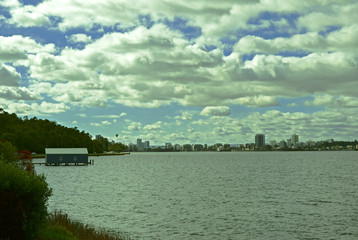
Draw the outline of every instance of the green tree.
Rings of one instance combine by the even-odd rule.
[[[6,141],[0,141],[0,161],[9,162],[13,163],[14,162],[16,161],[16,155],[15,157],[16,151],[16,149],[10,142]]]
[[[109,151],[120,152],[128,151],[129,150],[128,146],[122,143],[115,143],[109,146]]]
[[[43,175],[38,175],[29,173],[10,163],[4,161],[0,161],[0,239],[36,239],[38,233],[45,221],[47,214],[47,203],[48,199],[51,195],[52,191],[48,186]]]
[[[103,151],[103,146],[101,142],[95,139],[93,141],[93,149],[94,153],[103,153],[104,149]]]
[[[0,159],[0,239],[21,239],[28,240],[36,239],[38,233],[45,221],[47,214],[47,203],[48,199],[51,195],[52,191],[48,186],[43,175],[36,175],[28,165],[25,169],[28,171],[23,170],[21,165],[16,163],[15,154],[15,148],[8,142],[1,141],[0,144],[0,150],[1,154]],[[18,155],[21,159],[19,160],[30,160],[31,154],[27,151],[21,151]]]

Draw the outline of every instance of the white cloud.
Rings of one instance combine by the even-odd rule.
[[[225,106],[207,106],[209,107],[205,107],[201,112],[200,115],[209,116],[226,116],[230,115],[231,112],[229,107]]]
[[[67,38],[70,42],[77,43],[81,42],[86,43],[92,42],[92,40],[91,36],[89,36],[85,34],[74,34]]]
[[[133,131],[140,131],[138,130],[142,129],[142,123],[138,122],[130,121],[128,119],[127,125],[128,125],[127,129]]]
[[[357,74],[355,42],[358,32],[358,25],[345,19],[347,25],[329,34],[325,37],[316,32],[297,34],[287,38],[266,39],[255,36],[247,36],[240,39],[230,56],[224,57],[219,43],[217,50],[205,51],[200,40],[188,42],[182,33],[157,23],[150,28],[137,26],[122,32],[105,33],[102,37],[91,42],[89,36],[84,34],[74,34],[69,39],[88,43],[83,50],[66,48],[57,54],[54,44],[42,45],[30,38],[20,36],[0,37],[0,46],[14,46],[7,49],[0,49],[7,57],[30,68],[29,77],[39,82],[51,82],[50,89],[35,90],[38,83],[28,86],[39,94],[45,94],[57,101],[75,105],[106,107],[110,98],[116,103],[132,107],[159,107],[176,103],[186,106],[228,105],[237,104],[253,107],[278,106],[277,97],[295,97],[330,91],[336,95],[354,95],[353,90],[357,84],[353,80]],[[145,6],[153,21],[159,20],[166,16],[171,19],[178,14],[188,20],[188,24],[201,27],[205,38],[223,36],[236,28],[254,28],[247,21],[256,17],[264,10],[279,13],[299,12],[303,17],[314,9],[323,14],[342,14],[346,11],[352,13],[345,5],[334,1],[234,1],[210,2],[198,1],[187,5],[188,2],[166,4],[161,1],[155,1],[150,4],[140,1],[128,7],[126,1],[79,2],[70,0],[53,10],[57,1],[51,0],[32,6],[21,6],[13,1],[4,3],[14,11],[18,9],[45,16],[61,16],[60,25],[63,29],[81,26],[88,27],[96,23],[106,26],[112,26],[123,21],[118,15],[118,9],[125,9],[119,14],[127,17],[128,25],[137,25],[138,6]],[[286,29],[289,24],[285,18],[271,20],[262,20],[257,28],[273,25]],[[276,54],[281,51],[308,51],[312,53],[305,57],[285,57],[268,54]],[[242,53],[258,53],[253,59],[243,62]],[[337,87],[332,88],[338,78],[342,80]],[[79,11],[73,15],[79,9],[88,9],[88,11]],[[194,15],[195,11],[203,14]],[[316,6],[323,6],[317,10]]]
[[[298,26],[302,28],[306,28],[310,31],[321,31],[326,30],[327,27],[332,26],[340,26],[358,22],[357,10],[358,12],[358,3],[354,1],[344,0],[340,1],[330,1],[333,3],[329,3],[325,5],[330,7],[323,7],[321,11],[313,11],[305,15],[301,16],[298,20]]]
[[[60,3],[55,0],[44,1],[35,6],[22,4],[15,0],[0,1],[1,6],[8,8],[11,18],[1,17],[3,24],[11,23],[25,27],[32,26],[43,26],[52,31],[61,30],[71,43],[85,43],[81,49],[44,44],[45,39],[34,32],[30,37],[19,36],[0,36],[0,103],[14,112],[40,114],[63,112],[74,106],[83,109],[90,107],[112,107],[117,104],[129,107],[150,108],[175,105],[185,109],[168,118],[172,123],[157,122],[146,124],[128,120],[125,113],[113,112],[109,115],[91,116],[101,118],[95,126],[104,126],[115,123],[122,117],[127,124],[123,128],[127,134],[125,138],[137,134],[155,139],[168,139],[174,131],[173,138],[183,141],[196,141],[203,138],[215,142],[224,137],[234,140],[251,138],[255,132],[272,133],[276,127],[275,137],[290,135],[296,131],[302,135],[317,127],[317,135],[325,136],[329,133],[318,125],[321,120],[327,129],[347,129],[355,124],[350,118],[343,124],[344,115],[356,117],[357,97],[358,56],[357,43],[358,33],[357,16],[358,2],[342,0],[263,0],[183,1],[171,2],[159,0],[148,1],[142,0],[131,2],[122,0],[84,1],[67,0]],[[313,101],[306,101],[303,107],[324,106],[325,111],[315,114],[278,112],[253,113],[239,120],[231,117],[230,106],[239,105],[250,107],[272,107],[279,108],[281,98],[292,99],[291,110],[296,109],[295,102],[298,98],[313,97]],[[197,28],[199,37],[188,40],[182,31],[164,25],[168,21],[177,21],[180,16],[180,27],[191,26]],[[68,36],[68,30],[77,28],[86,32]],[[203,107],[202,113],[187,110],[187,106]],[[148,16],[145,26],[140,26],[139,14]],[[232,54],[224,57],[224,50],[228,49],[234,45]],[[263,13],[271,13],[274,18],[259,18]],[[216,50],[206,51],[207,45],[215,45]],[[41,104],[33,100],[46,99],[46,104]],[[329,118],[328,114],[334,114],[336,118]],[[241,35],[249,31],[251,35]],[[222,42],[224,38],[231,43]]]
[[[145,125],[143,128],[145,130],[158,130],[162,129],[162,124],[164,124],[160,121],[157,122],[152,124]]]
[[[193,116],[193,114],[191,112],[187,111],[181,111],[181,115],[178,115],[174,117],[174,119],[183,120],[192,120]]]
[[[21,75],[17,72],[15,68],[8,65],[2,64],[0,66],[0,86],[18,86],[18,83],[21,77]]]
[[[4,0],[0,2],[0,6],[11,8],[16,8],[21,6],[20,2],[17,0]]]
[[[71,108],[68,106],[63,103],[53,103],[44,101],[39,104],[37,103],[33,103],[29,104],[23,101],[19,101],[17,102],[12,102],[8,104],[7,109],[9,112],[13,112],[20,115],[45,115],[59,113],[67,111]]]
[[[258,95],[260,96],[249,97],[245,97],[236,99],[235,102],[239,104],[251,107],[263,107],[278,106],[279,104],[275,97],[271,96],[266,96]]]
[[[324,95],[315,96],[313,101],[307,101],[306,100],[305,105],[310,106],[326,106],[332,108],[358,108],[358,97],[338,96],[334,96],[326,94]]]
[[[112,123],[106,120],[105,121],[101,121],[101,124],[104,125],[111,125]]]
[[[11,36],[0,36],[0,60],[5,61],[13,61],[19,59],[26,59],[28,54],[45,53],[55,53],[56,49],[54,44],[47,44],[43,45],[37,42],[29,37],[25,37],[20,35],[15,35]]]
[[[102,118],[120,118],[128,115],[126,114],[128,113],[123,112],[118,115],[110,114],[112,115],[97,115],[93,117]]]
[[[42,99],[42,97],[32,92],[28,89],[24,87],[4,87],[0,86],[0,98],[11,100],[37,100]]]
[[[238,51],[242,53],[261,53],[276,54],[285,51],[297,52],[301,51],[316,52],[339,51],[351,51],[356,44],[356,40],[358,36],[358,23],[353,25],[347,26],[339,30],[329,33],[326,37],[321,35],[317,32],[310,32],[303,34],[296,34],[289,38],[280,37],[273,39],[265,39],[260,37],[248,35],[242,38],[236,43],[235,48]]]
[[[15,23],[21,26],[27,27],[34,26],[45,26],[50,25],[50,21],[48,17],[39,11],[37,11],[36,7],[29,5],[19,8],[15,8],[11,10],[12,18],[10,22]]]

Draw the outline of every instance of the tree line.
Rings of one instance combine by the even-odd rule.
[[[88,133],[78,130],[77,127],[71,128],[63,126],[53,121],[45,119],[39,119],[35,117],[29,119],[27,116],[20,118],[15,113],[9,114],[0,107],[0,141],[5,141],[10,143],[19,150],[25,149],[31,152],[34,152],[38,154],[43,154],[46,148],[87,148],[90,153],[94,152],[101,153],[109,146],[105,146],[100,142],[96,140],[92,140],[92,136]]]

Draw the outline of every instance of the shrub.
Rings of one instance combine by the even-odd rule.
[[[0,161],[0,239],[36,239],[39,230],[46,219],[47,213],[47,201],[52,191],[48,186],[43,175],[37,175],[33,173],[26,172],[13,164]]]
[[[54,239],[65,240],[76,240],[75,236],[69,230],[64,227],[60,225],[50,225],[40,231],[40,235],[38,239],[41,240],[46,240],[51,239],[56,240]]]
[[[0,139],[0,161],[11,162],[15,162],[16,160],[15,156],[16,150],[16,149],[10,142],[4,141]]]

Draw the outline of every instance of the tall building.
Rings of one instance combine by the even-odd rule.
[[[143,144],[142,139],[138,138],[137,141],[137,149],[139,149],[143,148]]]
[[[280,148],[286,148],[287,146],[287,145],[286,141],[282,140],[282,142],[281,140],[279,144]]]
[[[287,139],[287,145],[290,149],[292,146],[292,139]]]
[[[255,137],[255,147],[257,148],[266,146],[265,145],[265,135],[263,134],[256,134]]]
[[[291,138],[291,144],[294,146],[299,143],[299,136],[295,134],[293,134]]]
[[[131,143],[127,146],[129,146],[129,151],[135,151],[136,147],[135,148],[135,144]]]
[[[144,148],[146,149],[150,148],[150,142],[149,141],[145,141],[144,144]]]

